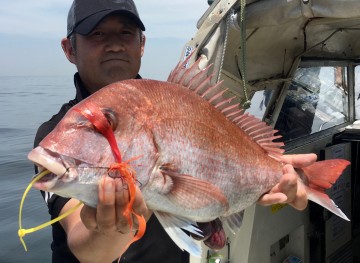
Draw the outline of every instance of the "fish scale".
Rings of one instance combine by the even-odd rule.
[[[263,173],[264,167],[268,166],[272,163],[279,164],[267,156],[264,151],[259,146],[255,150],[249,147],[242,147],[247,144],[240,141],[235,142],[231,139],[237,136],[232,136],[218,135],[216,128],[210,129],[204,129],[201,122],[197,127],[197,123],[192,126],[191,130],[187,130],[188,136],[180,136],[179,129],[172,130],[164,129],[170,131],[164,134],[160,134],[157,140],[160,145],[167,145],[170,141],[173,147],[167,147],[163,154],[164,158],[172,158],[161,160],[165,163],[177,161],[174,166],[183,167],[182,173],[195,175],[202,179],[205,179],[217,185],[226,193],[238,190],[240,192],[236,196],[235,200],[229,200],[235,204],[240,201],[241,188],[248,185],[252,186],[259,192],[252,196],[255,200],[264,193],[264,189],[258,188],[259,184],[267,190],[278,181],[282,174],[280,164],[275,172],[271,177]],[[258,156],[262,153],[263,159],[256,162],[264,165],[258,166],[255,161],[246,160],[254,156]],[[192,137],[189,141],[194,143],[190,145],[185,145],[181,141],[188,137]],[[197,153],[202,152],[203,154],[197,154],[192,150],[190,157],[184,149],[190,149],[197,149]],[[255,165],[242,165],[236,160],[242,160],[246,163],[252,163]],[[207,174],[208,170],[212,171],[221,169],[220,173]],[[206,144],[202,143],[200,138],[209,138]],[[272,181],[265,184],[261,180],[267,180],[272,177]],[[248,184],[236,182],[236,179],[241,179]],[[174,157],[178,152],[183,153],[176,158]],[[235,178],[232,182],[228,184],[230,178]],[[253,174],[258,174],[262,177],[254,177]],[[215,159],[218,163],[213,163],[211,159]],[[203,147],[202,151],[198,149],[200,145]],[[217,137],[211,136],[214,132]],[[204,166],[208,169],[203,170]],[[186,122],[192,122],[187,119]],[[176,140],[180,141],[176,144]],[[254,153],[257,149],[258,153]]]

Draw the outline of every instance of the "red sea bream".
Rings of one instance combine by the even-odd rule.
[[[182,248],[195,255],[200,256],[200,248],[179,228],[185,228],[196,222],[209,222],[218,218],[225,220],[255,203],[259,198],[277,183],[282,175],[282,143],[272,141],[277,138],[273,129],[254,117],[243,113],[231,99],[224,99],[222,85],[210,86],[206,70],[198,70],[198,62],[188,69],[184,69],[184,64],[178,66],[166,82],[145,79],[120,81],[103,88],[72,108],[50,134],[29,155],[29,159],[38,165],[53,172],[35,184],[37,188],[63,196],[76,198],[92,206],[97,205],[97,187],[99,180],[109,166],[116,161],[108,141],[81,112],[101,111],[111,125],[124,161],[133,159],[129,164],[136,172],[136,177],[148,207],[153,210],[161,223],[176,243]],[[341,217],[348,219],[327,196],[323,191],[334,183],[349,163],[344,160],[331,160],[316,163],[301,172],[305,177],[309,199],[319,203]]]

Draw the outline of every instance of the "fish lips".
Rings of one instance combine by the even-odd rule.
[[[34,187],[40,190],[44,190],[46,191],[51,189],[55,186],[59,179],[61,177],[65,174],[67,170],[65,166],[60,162],[58,157],[54,154],[43,148],[39,146],[34,149],[28,154],[28,159],[38,166],[39,171],[49,170],[51,173],[45,176],[35,183],[34,182]]]
[[[53,173],[58,176],[61,176],[66,173],[66,168],[60,160],[59,156],[56,156],[56,154],[49,151],[39,146],[34,149],[28,154],[28,159],[30,160],[39,166],[49,170]]]

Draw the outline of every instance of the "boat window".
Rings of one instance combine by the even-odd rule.
[[[252,115],[253,115],[259,119],[263,119],[263,117],[265,113],[267,107],[272,95],[272,89],[268,88],[267,89],[259,91],[256,91],[251,100],[251,107],[246,111],[249,113]]]
[[[285,141],[289,141],[295,139],[327,129],[346,122],[348,113],[347,112],[348,99],[347,90],[346,67],[334,66],[323,66],[319,67],[306,67],[298,68],[287,90],[286,97],[275,126],[283,136]]]
[[[360,118],[360,65],[355,67],[355,117],[358,121]]]

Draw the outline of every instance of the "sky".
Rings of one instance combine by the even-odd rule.
[[[66,35],[66,24],[67,14],[73,0],[14,0],[8,1],[0,0],[0,76],[61,76],[72,75],[76,70],[75,66],[68,62],[62,51],[60,44],[61,39]],[[196,23],[208,7],[207,0],[135,0],[141,18],[146,28],[145,32],[147,40],[140,73],[143,77],[164,80],[178,61],[182,50],[184,46],[196,32]]]

